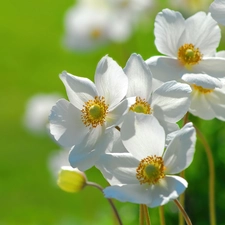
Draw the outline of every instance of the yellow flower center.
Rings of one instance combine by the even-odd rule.
[[[198,48],[195,48],[193,44],[185,44],[181,46],[178,51],[178,59],[182,64],[188,68],[189,68],[194,65],[199,63],[199,62],[202,58],[203,55],[201,53]]]
[[[101,30],[97,28],[96,28],[92,30],[91,31],[90,36],[93,40],[97,40],[102,34]]]
[[[137,169],[136,170],[136,176],[140,183],[140,184],[144,184],[146,183],[150,185],[150,184],[154,184],[158,183],[159,180],[165,177],[164,170],[165,172],[165,168],[164,163],[162,157],[159,157],[155,155],[153,156],[149,156],[141,160],[141,161]]]
[[[204,88],[200,86],[198,86],[194,84],[193,86],[192,84],[193,89],[198,92],[202,94],[208,94],[214,91],[215,90],[211,89]]]
[[[145,99],[141,99],[140,97],[136,97],[136,102],[132,105],[131,106],[129,110],[137,113],[151,114],[152,113],[150,105]]]
[[[81,118],[83,122],[86,126],[91,126],[94,128],[98,126],[99,125],[103,125],[103,124],[105,121],[106,116],[108,112],[108,106],[105,102],[105,101],[104,97],[102,97],[96,96],[94,100],[90,100],[86,102],[81,111],[82,113]]]

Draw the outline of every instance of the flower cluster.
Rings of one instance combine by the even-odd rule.
[[[182,127],[177,124],[190,113],[203,119],[207,120],[215,118],[225,121],[225,61],[224,52],[216,52],[221,36],[221,32],[217,23],[212,17],[210,13],[199,12],[185,20],[180,13],[169,9],[165,9],[156,16],[154,30],[156,47],[164,56],[154,56],[144,61],[141,55],[133,53],[127,61],[126,65],[123,69],[110,56],[104,56],[98,63],[95,74],[94,81],[74,75],[64,71],[60,76],[65,87],[69,100],[61,99],[53,106],[49,117],[51,134],[60,145],[70,149],[69,160],[71,166],[83,171],[96,166],[111,185],[103,190],[106,198],[114,198],[121,201],[147,205],[149,207],[157,207],[177,198],[189,186],[185,179],[177,175],[188,167],[192,162],[195,150],[196,136],[196,131],[193,124],[184,119],[184,123]],[[215,1],[210,8],[213,14],[217,4],[222,4],[222,1]]]

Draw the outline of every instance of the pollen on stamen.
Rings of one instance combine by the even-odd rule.
[[[93,100],[90,100],[86,102],[81,111],[82,113],[81,117],[82,121],[87,127],[90,126],[94,128],[95,128],[99,125],[103,125],[105,121],[107,113],[108,113],[108,106],[105,102],[105,98],[103,97],[96,96]]]
[[[200,93],[204,94],[208,94],[214,91],[215,90],[211,89],[203,88],[202,86],[198,86],[194,84],[192,86],[194,90],[199,92]]]
[[[145,184],[145,183],[149,184],[149,185],[158,183],[160,179],[164,178],[165,176],[164,172],[166,168],[165,169],[163,158],[155,155],[153,156],[149,156],[141,160],[139,165],[137,169],[136,170],[136,178],[139,180],[140,184]]]
[[[203,55],[200,51],[199,48],[194,48],[196,47],[192,44],[185,44],[181,46],[178,51],[178,59],[181,63],[187,67],[189,67],[199,63],[202,59]]]
[[[151,114],[152,112],[150,105],[146,100],[139,97],[136,97],[136,102],[132,105],[130,106],[129,110],[137,113]]]

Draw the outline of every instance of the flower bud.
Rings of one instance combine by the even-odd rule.
[[[67,192],[74,193],[81,191],[85,186],[87,181],[85,174],[77,169],[69,166],[63,166],[59,172],[58,177],[57,183],[59,187],[63,190]]]

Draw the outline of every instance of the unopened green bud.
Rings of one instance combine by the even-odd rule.
[[[59,187],[63,190],[67,192],[74,193],[81,191],[85,186],[87,182],[87,179],[84,173],[75,168],[73,168],[69,166],[63,166],[59,172],[58,177],[57,183]]]

